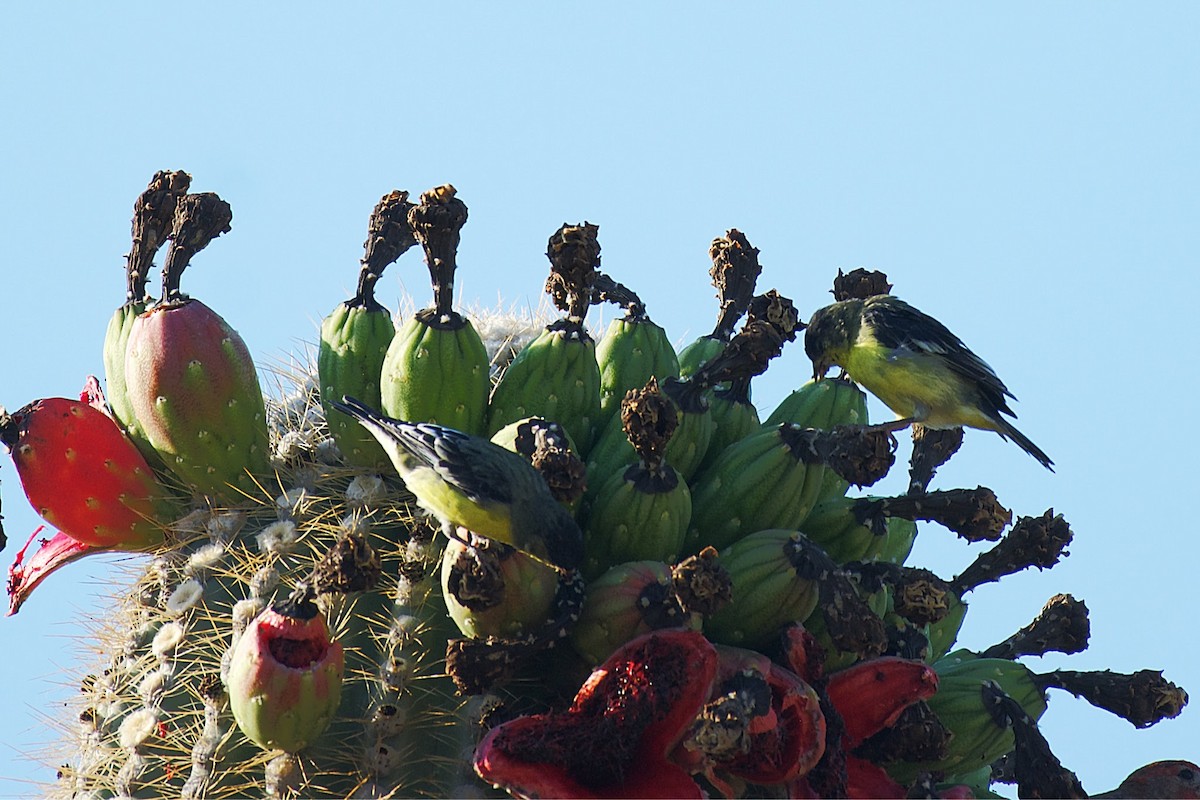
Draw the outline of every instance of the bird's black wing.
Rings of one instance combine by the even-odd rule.
[[[885,347],[940,357],[951,370],[978,387],[981,400],[990,404],[997,410],[1015,416],[1007,404],[1005,397],[1016,399],[989,365],[973,352],[953,333],[936,319],[893,296],[877,296],[868,299],[863,306],[863,322],[869,326],[878,341]]]
[[[449,428],[429,423],[396,423],[391,427],[400,445],[411,455],[476,503],[511,503],[513,496],[511,461],[520,457],[489,441]],[[531,469],[528,465],[521,461],[521,466]]]
[[[513,493],[511,473],[514,468],[511,459],[517,459],[521,466],[531,468],[520,457],[489,441],[449,428],[430,423],[409,423],[389,417],[352,397],[343,397],[341,401],[332,401],[333,407],[366,425],[386,432],[408,456],[420,464],[433,470],[445,481],[455,487],[474,502],[510,503]]]

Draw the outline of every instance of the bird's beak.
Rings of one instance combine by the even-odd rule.
[[[831,365],[823,359],[820,359],[814,362],[814,367],[813,376],[814,380],[819,380],[823,379],[830,368]]]

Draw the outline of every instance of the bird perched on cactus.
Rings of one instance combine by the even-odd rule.
[[[404,482],[423,507],[440,520],[448,537],[456,537],[457,526],[512,546],[555,568],[566,570],[576,569],[583,557],[583,534],[568,510],[555,499],[542,476],[519,455],[482,438],[430,423],[411,423],[390,418],[348,396],[332,403],[334,408],[358,420],[379,440]]]
[[[900,419],[884,425],[895,430],[916,422],[932,428],[969,427],[993,431],[1011,440],[1053,472],[1051,459],[1004,416],[1016,417],[1005,398],[1016,399],[992,369],[939,321],[892,295],[877,295],[862,299],[847,299],[816,310],[805,333],[805,349],[814,365],[814,378],[820,379],[835,364],[896,412]]]

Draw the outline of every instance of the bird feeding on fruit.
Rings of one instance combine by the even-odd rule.
[[[916,422],[931,428],[971,427],[995,432],[1011,440],[1053,472],[1052,460],[1004,416],[1016,417],[1005,398],[1015,398],[992,369],[940,322],[892,295],[877,295],[862,299],[843,300],[815,311],[805,332],[805,350],[814,365],[814,378],[821,379],[832,365],[838,365],[852,378],[890,407],[901,419],[880,426],[894,431]]]
[[[541,474],[520,456],[487,440],[436,424],[408,422],[390,418],[350,397],[332,403],[334,408],[358,420],[380,442],[399,474],[420,505],[440,521],[447,536],[454,537],[457,526],[509,545],[561,571],[576,569],[583,557],[583,534],[568,510],[555,499]]]

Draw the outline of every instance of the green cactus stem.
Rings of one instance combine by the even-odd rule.
[[[596,282],[599,276],[600,250],[597,225],[586,222],[579,225],[563,224],[549,240],[547,256],[551,263],[551,273],[544,287],[555,306],[566,313],[566,319],[562,326],[579,335],[583,335],[582,322],[595,294]],[[602,287],[610,285],[605,282]]]
[[[929,492],[875,500],[883,514],[910,520],[924,520],[935,521],[953,531],[968,542],[997,541],[1012,519],[1012,512],[1001,505],[991,489],[980,486],[973,490],[957,489]]]
[[[1073,537],[1070,527],[1062,515],[1054,515],[1053,509],[1048,509],[1041,517],[1020,517],[1008,533],[991,549],[981,554],[951,582],[952,589],[960,596],[986,583],[998,581],[1004,576],[1035,566],[1041,569],[1050,568],[1068,553],[1066,549]]]
[[[408,191],[394,190],[381,198],[371,214],[368,225],[368,236],[364,243],[365,254],[362,259],[355,296],[345,303],[349,308],[362,307],[369,311],[384,311],[383,306],[375,299],[375,287],[385,268],[396,261],[417,242],[409,222],[409,216],[415,205],[408,200]]]
[[[1004,692],[996,682],[988,680],[982,687],[983,702],[997,724],[1003,728],[1012,728],[1015,745],[1010,757],[1018,786],[1018,797],[1031,797],[1083,798],[1087,796],[1075,774],[1064,767],[1050,749],[1049,743],[1039,729],[1036,722],[1018,702]]]
[[[985,658],[1004,658],[1013,659],[1025,655],[1041,656],[1053,651],[1069,654],[1081,652],[1087,648],[1090,635],[1090,626],[1086,604],[1068,594],[1057,594],[1050,598],[1034,620],[1006,639],[982,651],[980,655]]]
[[[913,449],[910,461],[910,479],[908,494],[917,495],[925,493],[938,468],[948,461],[961,446],[964,434],[962,428],[940,429],[932,429],[920,424],[914,424],[912,429]]]
[[[187,298],[180,292],[180,278],[193,257],[221,234],[229,232],[232,215],[231,207],[215,193],[207,192],[184,195],[178,199],[171,234],[172,245],[168,253],[162,272],[162,289],[161,304],[174,303]]]
[[[146,299],[146,285],[154,257],[170,236],[178,202],[186,195],[191,183],[191,176],[181,171],[157,171],[147,188],[135,201],[132,223],[132,247],[126,258],[126,305],[144,304]]]
[[[1048,688],[1062,689],[1126,720],[1137,728],[1144,728],[1179,715],[1188,702],[1188,695],[1182,688],[1165,679],[1161,671],[1145,669],[1131,674],[1123,674],[1108,670],[1096,671],[1082,671],[1060,670],[1034,676],[1034,681],[1043,691]]]
[[[720,303],[717,321],[710,337],[726,341],[730,339],[737,323],[746,312],[754,295],[755,286],[762,269],[758,261],[759,250],[751,245],[745,235],[737,229],[729,229],[724,236],[715,238],[710,245],[709,254],[713,263],[709,273]]]
[[[452,185],[446,184],[423,193],[418,204],[409,210],[408,221],[413,233],[423,248],[434,292],[433,306],[417,313],[425,324],[449,330],[455,330],[465,325],[465,320],[452,309],[457,252],[461,239],[461,230],[467,221],[468,213],[465,203],[456,196],[456,190]]]

